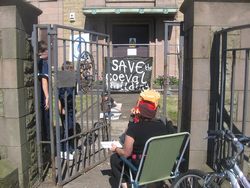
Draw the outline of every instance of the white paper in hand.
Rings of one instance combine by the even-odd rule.
[[[102,143],[101,141],[101,146],[104,148],[108,148],[109,150],[112,146],[112,144],[115,144],[117,147],[122,148],[122,144],[121,146],[120,142],[116,141],[103,141]]]

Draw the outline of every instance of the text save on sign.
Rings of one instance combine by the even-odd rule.
[[[105,71],[106,75],[106,80],[110,79],[110,88],[111,90],[120,91],[137,91],[142,89],[146,89],[150,87],[150,83],[152,71],[152,57],[122,57],[120,58],[110,58],[110,74],[108,74],[108,62],[106,57],[106,61]]]

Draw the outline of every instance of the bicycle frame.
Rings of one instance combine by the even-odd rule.
[[[245,176],[237,164],[236,163],[232,169],[224,170],[223,172],[219,173],[215,172],[215,173],[208,174],[205,180],[205,184],[204,182],[205,188],[211,186],[209,186],[216,178],[220,178],[218,179],[222,180],[225,178],[228,178],[230,183],[231,183],[232,188],[240,188],[240,186],[239,181],[243,187],[246,188],[250,188],[250,184]]]
[[[250,184],[245,176],[237,164],[235,164],[234,167],[234,179],[236,175],[237,178],[241,183],[243,187],[248,188],[250,187]],[[237,182],[238,184],[238,181]]]

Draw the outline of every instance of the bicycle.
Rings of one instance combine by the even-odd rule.
[[[232,157],[227,157],[223,158],[217,162],[218,169],[214,172],[208,173],[198,170],[189,170],[185,173],[179,175],[173,182],[171,186],[173,188],[190,188],[188,187],[197,188],[201,187],[204,188],[217,188],[224,187],[229,188],[227,187],[238,188],[242,187],[245,188],[250,188],[250,184],[245,176],[237,164],[237,160],[242,153],[246,144],[247,147],[250,143],[250,138],[242,135],[234,135],[231,131],[227,130],[223,131],[222,129],[217,131],[209,131],[207,139],[220,139],[223,141],[229,141],[232,145],[235,151]]]

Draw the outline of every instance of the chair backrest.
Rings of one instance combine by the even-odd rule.
[[[176,161],[179,156],[179,161],[181,161],[185,150],[188,144],[190,138],[188,132],[182,132],[178,133],[160,136],[153,137],[148,140],[145,145],[141,161],[138,170],[135,181],[140,185],[142,185],[159,181],[169,179],[173,177],[173,173],[172,173],[174,165],[176,165]],[[177,164],[178,169],[179,164]]]

